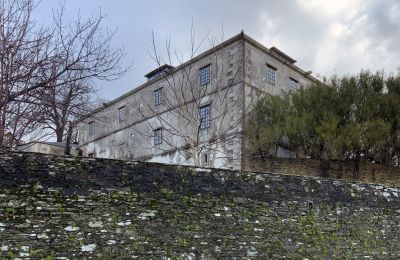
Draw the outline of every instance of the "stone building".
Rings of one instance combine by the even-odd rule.
[[[275,47],[267,48],[242,32],[182,64],[176,67],[159,64],[158,68],[146,75],[147,82],[110,102],[105,104],[91,114],[81,119],[78,126],[79,134],[79,144],[77,148],[82,150],[83,155],[96,157],[129,159],[236,169],[246,169],[248,151],[243,133],[246,123],[246,116],[259,96],[263,93],[279,94],[285,91],[307,85],[316,80],[309,71],[304,71],[295,65],[296,61]],[[282,148],[280,156],[285,156],[285,152]]]

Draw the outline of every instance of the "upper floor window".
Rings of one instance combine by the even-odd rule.
[[[158,145],[162,144],[162,128],[157,128],[159,129],[155,129],[154,132],[154,145]]]
[[[200,69],[200,86],[202,86],[206,85],[210,83],[210,65],[208,65]]]
[[[159,88],[155,90],[154,93],[155,106],[158,106],[162,104],[162,88]]]
[[[95,123],[96,122],[92,121],[88,123],[88,131],[89,135],[93,135],[95,130]]]
[[[268,84],[275,86],[276,82],[276,71],[277,69],[272,66],[268,65],[267,64],[266,80]]]
[[[199,111],[200,117],[200,129],[205,129],[210,128],[210,105],[207,105],[200,107]]]
[[[299,87],[299,81],[296,80],[290,77],[289,80],[289,90],[297,90]]]
[[[119,122],[121,122],[125,121],[125,106],[121,107],[118,109],[118,118]]]

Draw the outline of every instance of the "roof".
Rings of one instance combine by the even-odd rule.
[[[284,63],[301,74],[309,79],[314,82],[319,82],[319,80],[310,75],[310,71],[305,71],[294,65],[295,60],[281,51],[275,47],[268,48],[263,45],[247,35],[245,35],[243,29],[240,33],[230,38],[208,50],[189,60],[183,63],[176,67],[166,64],[152,71],[145,75],[146,77],[151,75],[153,73],[157,73],[160,69],[164,67],[170,66],[169,68],[171,73],[176,72],[180,70],[186,66],[203,58],[211,53],[223,48],[237,41],[242,40],[247,42],[257,47],[273,57],[277,59],[276,54],[277,54],[284,58]],[[129,96],[162,79],[162,77],[156,79],[148,81],[134,89],[107,103],[107,105],[98,108],[92,112],[84,116],[76,121],[79,122],[84,120],[92,115],[97,113],[108,107]]]
[[[145,77],[149,78],[158,73],[159,72],[166,70],[170,70],[174,69],[174,67],[170,65],[166,64],[163,65],[150,72],[145,75]]]
[[[292,63],[292,64],[296,62],[296,60],[295,60],[277,48],[275,47],[271,47],[270,50],[286,60],[290,63]]]

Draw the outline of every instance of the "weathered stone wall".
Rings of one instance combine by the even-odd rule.
[[[53,258],[135,258],[144,259],[167,257],[182,259],[267,258],[359,258],[367,256],[371,258],[398,258],[400,254],[399,232],[400,224],[400,206],[399,189],[381,186],[297,176],[218,170],[102,159],[63,157],[25,153],[0,153],[0,258],[10,257]]]
[[[241,157],[240,137],[236,134],[242,132],[241,120],[243,99],[242,61],[243,45],[239,35],[222,44],[173,69],[171,74],[147,82],[118,98],[110,102],[104,107],[78,124],[79,134],[79,149],[82,149],[84,155],[92,154],[96,158],[130,159],[141,159],[150,158],[154,161],[161,162],[171,161],[176,164],[185,164],[196,165],[195,151],[187,148],[193,139],[196,139],[199,123],[198,114],[201,106],[212,104],[210,127],[200,134],[200,142],[208,147],[204,150],[208,155],[207,163],[212,166],[219,167],[226,164],[228,151],[232,151],[237,159]],[[199,68],[210,65],[210,82],[205,86],[200,86],[199,77]],[[216,147],[209,145],[209,141],[219,137],[223,132],[227,140],[232,139],[232,143],[225,143]],[[162,140],[161,144],[154,145],[153,131],[158,128],[163,128]],[[156,106],[155,102],[154,91],[161,88],[161,104]],[[120,107],[124,107],[125,118],[121,123],[118,113]],[[93,122],[93,134],[89,134],[88,122]],[[175,106],[181,106],[184,104],[184,114]],[[164,156],[166,152],[170,152],[174,156]],[[235,169],[240,169],[240,164],[235,163]]]
[[[330,178],[377,183],[392,185],[398,185],[400,182],[400,167],[390,166],[382,164],[376,164],[366,161],[357,162],[332,160],[329,164],[329,168],[327,173]],[[319,160],[311,159],[279,158],[262,160],[256,159],[250,160],[248,169],[252,171],[262,171],[276,173],[281,173],[294,175],[311,176],[321,176],[321,166]]]

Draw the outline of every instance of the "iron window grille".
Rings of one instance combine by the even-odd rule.
[[[276,82],[276,71],[277,69],[269,65],[267,65],[266,80],[268,84],[275,86]]]
[[[160,89],[156,89],[154,92],[154,94],[155,106],[163,105],[162,104],[162,88],[158,88]]]
[[[157,128],[159,129],[155,129],[154,132],[154,145],[158,145],[162,144],[162,128]]]
[[[297,90],[299,87],[299,82],[296,80],[292,78],[289,78],[290,82],[289,83],[289,90]]]
[[[88,123],[88,131],[89,135],[94,135],[95,127],[95,123],[96,122],[92,121]]]
[[[205,129],[210,128],[210,105],[207,105],[200,107],[199,111],[200,115],[200,129]]]
[[[210,83],[210,65],[208,65],[200,69],[200,86],[202,86],[206,85]]]
[[[119,122],[121,122],[125,121],[125,106],[121,107],[118,109],[118,116]]]

